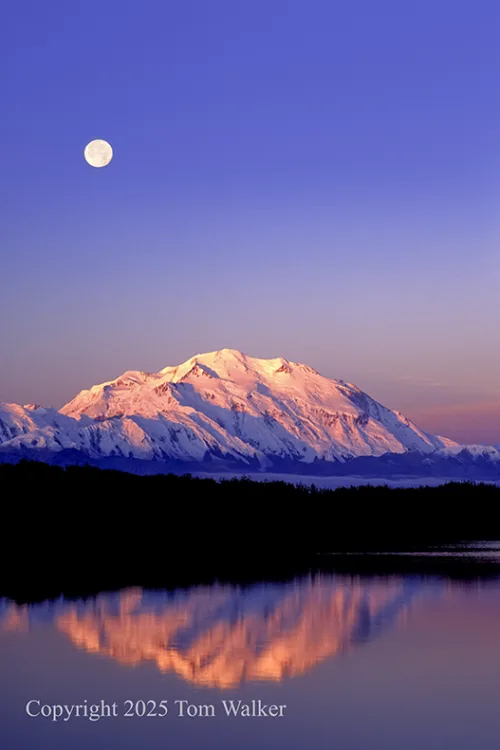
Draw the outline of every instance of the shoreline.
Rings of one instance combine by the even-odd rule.
[[[259,585],[272,585],[289,583],[306,578],[333,578],[357,580],[414,578],[447,580],[470,585],[500,579],[500,552],[496,546],[490,553],[485,550],[463,554],[451,552],[373,550],[365,552],[358,551],[329,553],[244,558],[240,557],[165,557],[162,565],[152,565],[138,561],[114,575],[92,567],[72,568],[40,568],[39,575],[27,579],[16,575],[5,578],[0,582],[0,599],[7,599],[19,604],[25,604],[62,598],[69,599],[93,598],[102,593],[134,588],[169,591],[222,586],[244,588]]]

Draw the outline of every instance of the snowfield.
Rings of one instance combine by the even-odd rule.
[[[94,459],[110,457],[161,462],[170,461],[202,465],[206,461],[220,461],[224,470],[233,463],[260,471],[271,471],[277,462],[289,462],[295,466],[324,462],[338,464],[360,457],[378,457],[388,454],[418,454],[424,456],[460,456],[465,448],[446,438],[428,434],[401,414],[380,404],[353,384],[326,378],[308,366],[283,359],[256,359],[235,350],[225,349],[195,356],[177,366],[169,366],[156,373],[129,371],[115,379],[81,392],[59,411],[31,405],[0,404],[0,450],[6,453],[56,454],[73,450]],[[473,459],[500,462],[500,451],[492,447],[473,446],[466,448]]]

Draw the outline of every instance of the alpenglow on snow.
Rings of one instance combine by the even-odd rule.
[[[0,404],[0,453],[13,453],[21,451],[40,454],[74,451],[90,458],[112,457],[196,464],[220,462],[224,467],[232,463],[269,470],[279,462],[288,461],[300,467],[317,461],[341,463],[357,457],[414,452],[426,455],[442,452],[456,454],[463,448],[448,438],[429,435],[401,414],[382,405],[350,383],[324,377],[309,366],[284,359],[258,359],[234,350],[225,349],[195,356],[177,366],[169,366],[156,373],[129,371],[114,380],[84,390],[58,411],[41,407]],[[492,448],[490,454],[493,459],[498,452]]]

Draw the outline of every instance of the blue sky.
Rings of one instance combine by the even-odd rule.
[[[454,438],[491,440],[500,421],[499,288],[499,96],[498,91],[500,7],[496,1],[428,0],[413,4],[390,1],[202,0],[123,2],[41,2],[10,2],[3,13],[3,98],[1,191],[0,400],[61,405],[81,389],[131,369],[156,370],[202,352],[227,347],[258,356],[283,356],[308,363],[326,375],[353,381],[385,403]],[[83,159],[83,147],[93,138],[107,138],[114,148],[114,159],[106,169],[91,169]]]

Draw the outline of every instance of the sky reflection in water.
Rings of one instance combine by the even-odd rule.
[[[216,585],[166,593],[131,589],[76,602],[62,600],[22,606],[0,599],[0,629],[1,693],[0,724],[9,749],[53,748],[161,748],[165,747],[272,748],[385,748],[487,750],[500,747],[500,722],[497,707],[500,685],[500,582],[465,584],[445,580],[412,578],[368,579],[322,576],[283,584],[265,584],[244,588]],[[28,717],[24,707],[29,700],[39,700],[42,704],[117,703],[119,715],[94,722],[74,717],[67,722]],[[221,700],[240,700],[287,705],[282,718],[226,717]],[[124,717],[124,700],[168,700],[170,711],[167,717]],[[214,717],[178,718],[175,699],[216,706]]]

